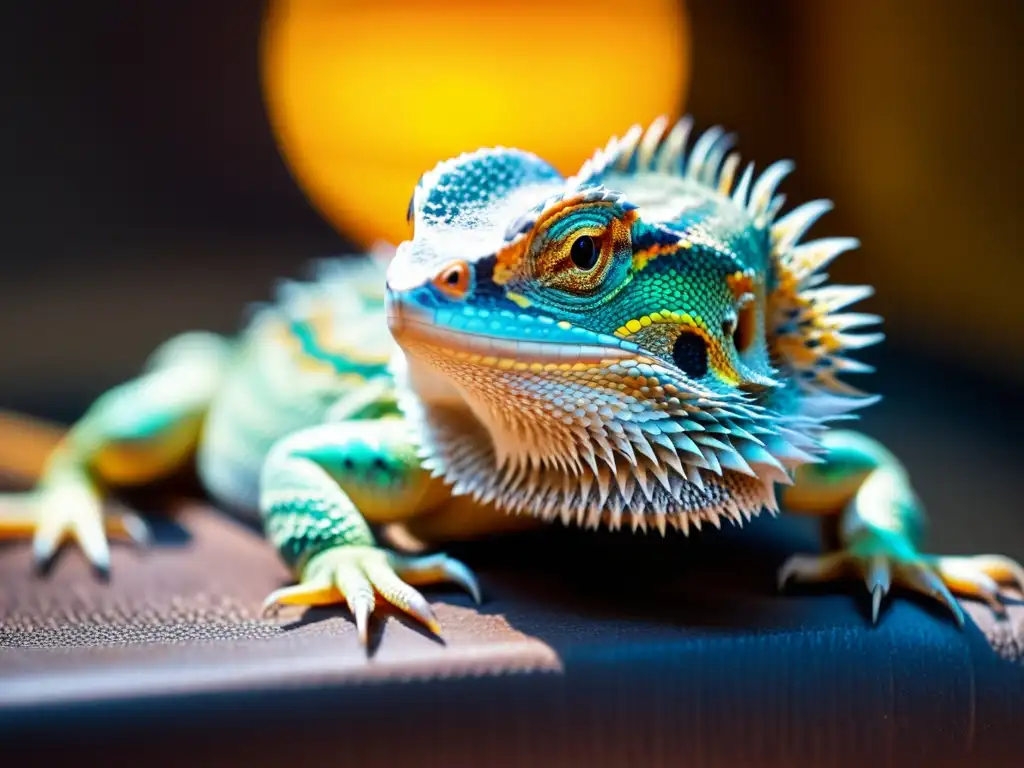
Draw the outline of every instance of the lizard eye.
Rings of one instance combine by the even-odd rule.
[[[608,233],[592,228],[589,234],[576,234],[574,238],[558,241],[542,253],[537,263],[537,276],[546,286],[558,289],[577,297],[593,296],[602,290],[614,258],[614,244]]]
[[[596,265],[600,256],[600,252],[592,236],[584,235],[576,239],[573,243],[570,250],[570,258],[575,266],[584,271],[591,271]]]
[[[535,281],[535,289],[542,291],[551,303],[571,306],[578,311],[583,307],[614,295],[628,283],[629,268],[632,262],[631,235],[631,220],[605,203],[577,203],[567,204],[563,201],[554,213],[537,223],[529,240],[526,260],[528,279]]]

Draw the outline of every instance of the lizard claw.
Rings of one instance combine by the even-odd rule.
[[[340,546],[321,553],[310,561],[299,584],[277,590],[267,597],[263,605],[264,615],[272,606],[285,604],[308,605],[330,605],[344,600],[353,616],[361,646],[367,647],[369,620],[376,607],[376,596],[380,595],[389,603],[418,620],[436,635],[440,636],[441,629],[429,602],[413,586],[449,581],[460,585],[479,603],[481,599],[479,586],[471,571],[459,561],[442,554],[423,556],[404,556],[374,547],[354,546]]]
[[[32,537],[33,559],[38,570],[46,570],[62,543],[69,539],[78,543],[90,564],[101,574],[108,575],[110,567],[109,537],[128,540],[139,546],[146,546],[150,541],[149,527],[141,517],[127,510],[105,513],[102,503],[93,490],[87,486],[75,484],[64,484],[29,492],[0,495],[0,538]]]
[[[1006,609],[1002,587],[1007,586],[1024,593],[1024,568],[1015,561],[1007,557],[998,555],[979,555],[977,556],[946,556],[932,558],[932,566],[950,588],[962,595],[983,600],[998,617],[1005,617]]]
[[[1005,597],[1001,587],[1008,586],[1024,591],[1024,567],[1008,557],[991,555],[947,557],[919,554],[905,541],[890,541],[886,536],[872,535],[860,540],[851,548],[819,555],[794,554],[779,569],[779,589],[792,580],[804,582],[828,582],[851,575],[861,578],[871,596],[872,622],[877,623],[883,599],[888,595],[893,584],[930,596],[941,603],[949,610],[958,626],[963,627],[966,619],[956,596],[983,600],[998,617],[1006,616]]]
[[[791,581],[802,582],[826,581],[839,576],[845,571],[846,561],[842,553],[835,552],[822,555],[795,554],[789,557],[778,570],[778,590],[783,590]]]
[[[409,557],[393,554],[391,558],[399,574],[409,583],[415,585],[447,581],[456,583],[469,593],[477,605],[482,604],[482,594],[476,578],[470,569],[460,561],[443,554],[415,557]]]
[[[881,585],[877,585],[871,589],[872,595],[872,624],[877,624],[882,598],[884,594],[884,591]]]
[[[866,585],[872,594],[872,623],[877,624],[882,599],[888,594],[891,588],[891,571],[888,560],[879,556],[873,556],[867,566],[865,578]]]

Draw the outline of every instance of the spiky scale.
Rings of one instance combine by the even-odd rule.
[[[708,129],[698,137],[689,155],[685,173],[687,177],[695,180],[700,178],[709,155],[714,145],[725,133],[724,128],[716,125]]]
[[[691,118],[687,117],[676,123],[670,131],[659,152],[655,165],[655,171],[670,175],[681,174],[686,142],[692,129],[693,122]]]
[[[616,155],[615,166],[618,170],[623,171],[631,170],[635,155],[637,145],[643,134],[643,127],[638,124],[631,127],[623,137],[618,142],[616,148]]]
[[[780,253],[787,253],[797,243],[819,218],[833,209],[833,203],[829,200],[822,199],[805,203],[792,210],[790,213],[776,221],[771,228],[773,247]]]
[[[748,205],[748,201],[750,186],[752,181],[754,166],[752,162],[746,166],[738,184],[735,189],[732,196],[733,201],[739,206],[746,209]]]
[[[765,213],[774,194],[776,189],[783,179],[793,171],[795,167],[791,160],[779,160],[770,165],[758,178],[753,186],[747,211],[753,216],[756,225],[762,228],[765,224]]]
[[[711,188],[716,187],[718,183],[722,164],[725,157],[735,144],[736,138],[735,134],[725,133],[718,139],[709,151],[699,178],[700,182]]]
[[[668,122],[667,117],[661,116],[652,122],[650,126],[644,134],[637,148],[636,167],[638,171],[646,171],[650,170],[657,150],[659,146]]]

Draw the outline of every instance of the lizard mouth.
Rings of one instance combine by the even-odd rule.
[[[388,292],[386,302],[386,312],[389,329],[396,343],[411,356],[435,368],[440,367],[450,376],[468,386],[475,377],[472,371],[484,369],[503,376],[513,373],[530,378],[537,374],[553,376],[575,388],[580,381],[587,380],[599,388],[621,389],[622,384],[629,383],[677,398],[692,399],[694,403],[716,400],[749,401],[749,393],[742,391],[726,393],[669,366],[632,340],[595,332],[568,322],[541,315],[527,315],[504,310],[492,311],[451,304],[431,306],[404,292]]]
[[[636,344],[608,335],[595,333],[566,322],[543,316],[518,315],[508,311],[492,312],[465,307],[433,309],[405,300],[400,295],[388,294],[387,317],[390,331],[398,344],[413,354],[422,351],[454,358],[468,363],[509,370],[528,370],[540,365],[539,370],[561,369],[570,370],[577,366],[609,365],[626,360],[650,362]]]

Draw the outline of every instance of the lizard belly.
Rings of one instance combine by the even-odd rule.
[[[437,545],[452,542],[476,539],[485,536],[535,529],[548,524],[543,519],[531,516],[510,514],[498,509],[492,504],[483,504],[468,496],[451,496],[429,513],[391,525],[386,533],[398,546],[413,548]]]

